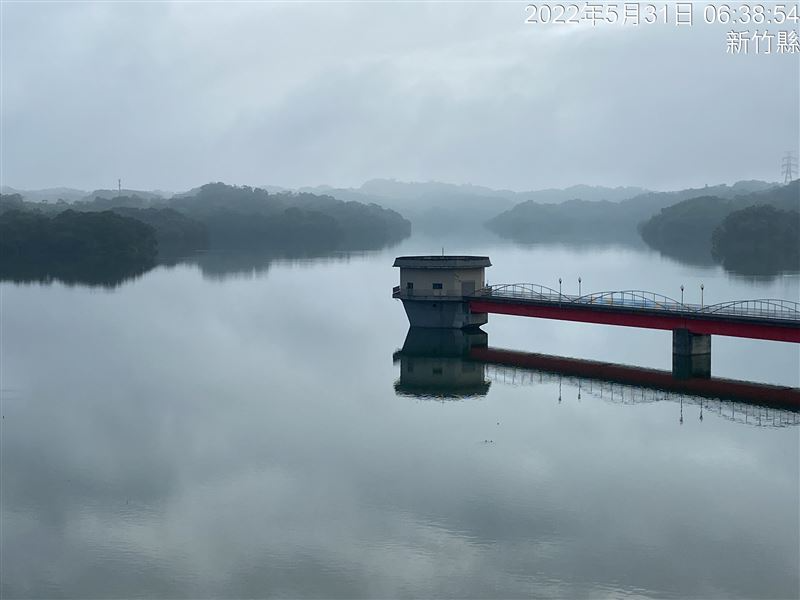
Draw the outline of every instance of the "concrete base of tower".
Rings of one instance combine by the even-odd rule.
[[[403,304],[411,327],[434,328],[445,328],[460,329],[472,327],[478,327],[488,322],[488,313],[471,313],[469,309],[469,303],[460,300],[443,297],[436,299],[428,300],[412,299],[403,299]]]

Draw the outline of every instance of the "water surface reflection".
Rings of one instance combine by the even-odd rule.
[[[411,327],[408,331],[403,347],[393,354],[394,361],[400,365],[400,377],[394,385],[397,394],[422,398],[453,399],[486,396],[492,382],[517,386],[558,385],[558,402],[562,401],[563,388],[568,388],[577,394],[577,400],[588,395],[612,402],[629,405],[668,401],[680,404],[682,424],[684,404],[699,406],[701,422],[704,410],[744,424],[767,427],[800,426],[800,389],[734,380],[701,377],[691,378],[677,377],[671,372],[614,364],[492,348],[488,344],[488,334],[480,329],[436,329]]]
[[[255,275],[212,280],[194,265],[157,268],[103,295],[81,287],[3,284],[0,515],[2,519],[0,591],[4,597],[117,598],[139,596],[176,598],[287,597],[570,597],[634,595],[668,597],[797,597],[800,543],[797,427],[748,427],[720,418],[695,418],[701,406],[684,407],[684,425],[678,426],[679,402],[626,403],[597,401],[561,380],[545,378],[534,386],[504,384],[496,367],[486,364],[480,390],[469,401],[435,402],[396,394],[397,367],[389,359],[408,330],[402,307],[385,293],[396,284],[393,257],[428,250],[434,244],[416,237],[399,249],[335,260],[277,261]],[[582,251],[460,246],[452,250],[492,256],[494,280],[541,280],[578,272],[609,288],[643,287],[667,290],[700,278],[650,254],[624,250]],[[485,329],[497,346],[664,369],[670,365],[668,338],[655,334],[494,317]],[[736,342],[715,346],[715,373],[792,384],[796,355],[780,345]],[[716,280],[702,272],[707,294],[724,299],[746,295],[748,288],[716,271]],[[798,282],[781,280],[752,290],[755,296],[789,296]]]

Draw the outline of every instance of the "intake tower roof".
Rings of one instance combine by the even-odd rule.
[[[393,267],[420,269],[444,269],[483,268],[492,266],[488,256],[439,255],[429,255],[427,256],[405,256],[396,258]]]

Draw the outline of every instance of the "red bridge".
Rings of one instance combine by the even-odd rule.
[[[620,291],[595,293],[579,296],[563,294],[548,287],[534,284],[508,284],[485,287],[464,298],[469,304],[469,310],[474,313],[492,313],[665,330],[687,330],[693,334],[716,335],[800,343],[800,303],[785,300],[769,299],[733,301],[704,306],[684,303],[656,293],[643,291]]]
[[[688,304],[656,293],[638,290],[601,292],[574,296],[541,285],[522,283],[487,286],[485,282],[485,268],[492,265],[486,256],[407,256],[397,258],[393,266],[400,267],[400,285],[393,289],[393,298],[402,299],[411,327],[458,329],[479,327],[487,322],[490,313],[673,331],[673,373],[679,377],[710,377],[711,335],[717,335],[800,343],[800,303],[781,299],[740,300],[707,305]]]

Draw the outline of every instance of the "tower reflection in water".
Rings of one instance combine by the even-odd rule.
[[[800,389],[717,378],[676,379],[671,372],[637,367],[492,348],[488,344],[488,334],[481,330],[410,328],[402,348],[393,354],[394,362],[400,364],[400,376],[394,386],[397,395],[428,399],[455,400],[486,396],[492,384],[528,385],[551,384],[574,389],[575,398],[590,396],[606,401],[630,405],[665,401],[676,402],[682,424],[684,406],[693,405],[698,407],[701,421],[704,414],[714,414],[733,421],[755,426],[780,427],[800,425]]]
[[[400,378],[395,384],[395,390],[398,395],[443,399],[459,399],[478,396],[486,396],[491,384],[486,377],[486,363],[470,358],[471,349],[488,347],[488,334],[480,329],[465,330],[453,329],[410,328],[402,349],[393,354],[395,364],[400,362]]]

